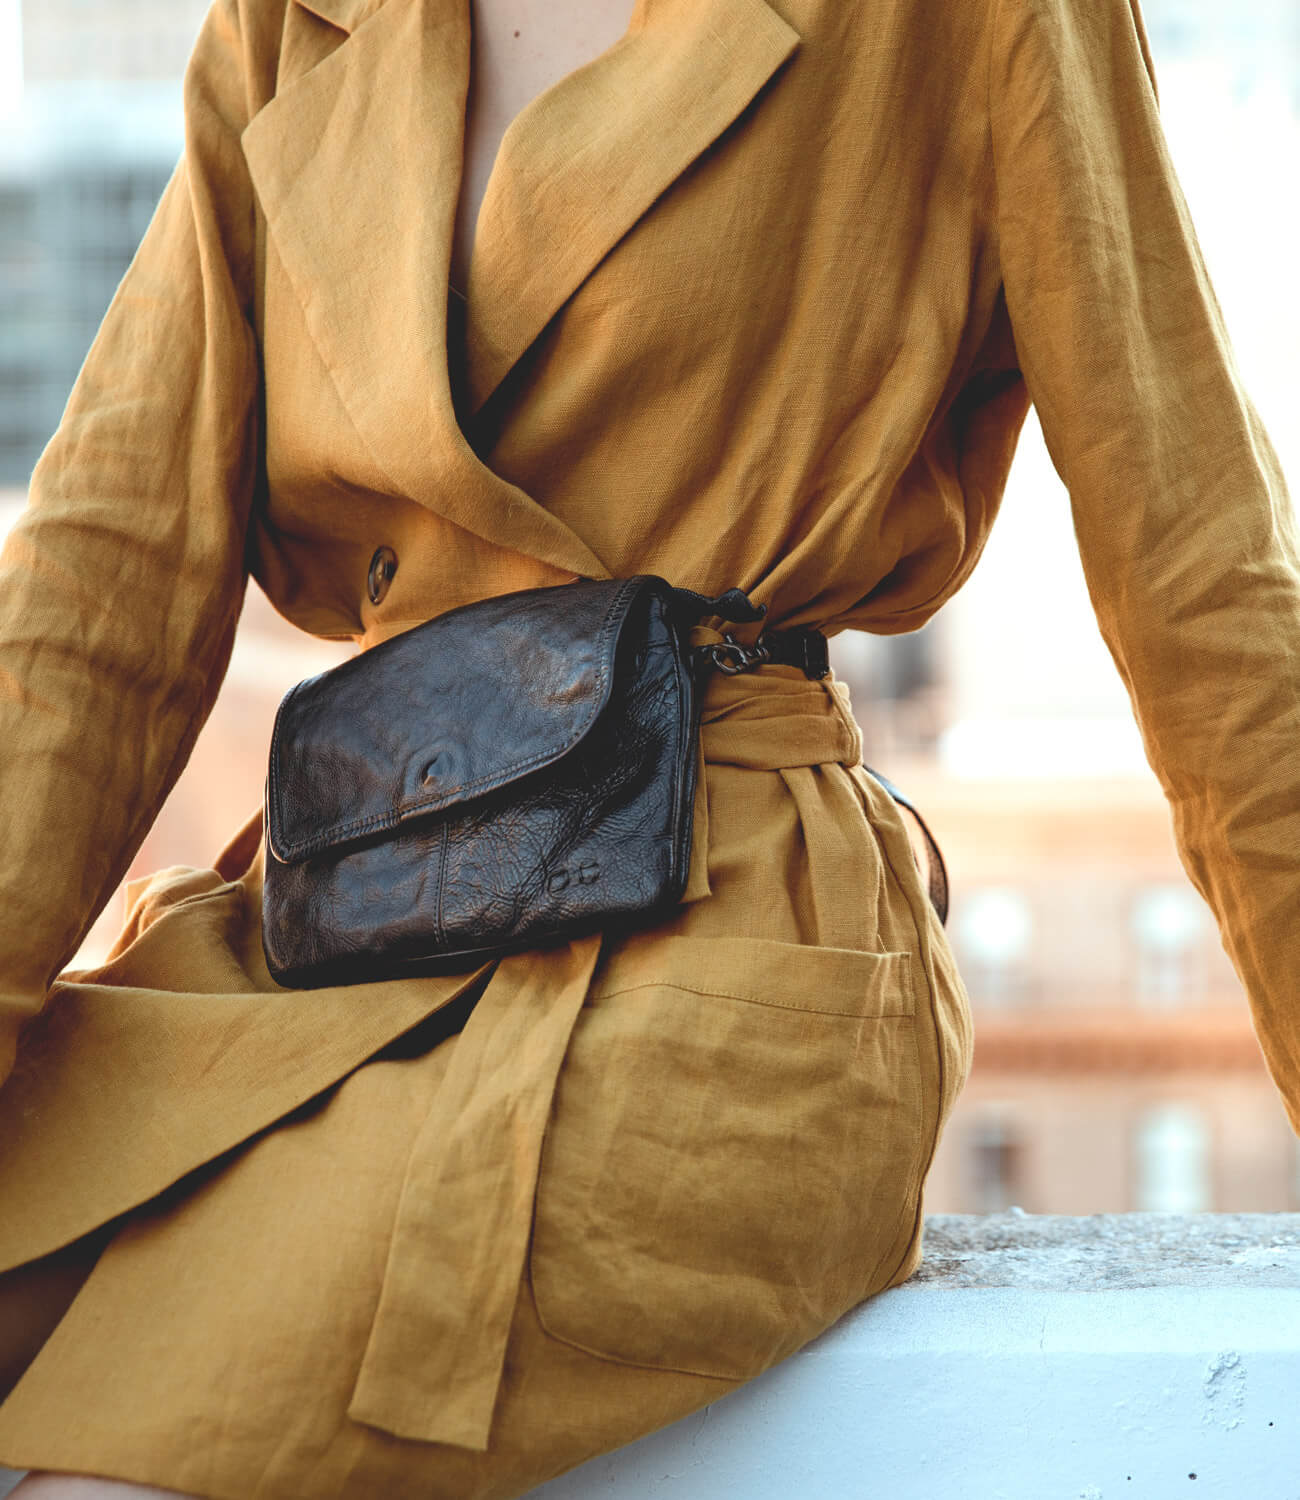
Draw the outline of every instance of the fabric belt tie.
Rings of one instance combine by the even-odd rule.
[[[401,1438],[451,1444],[480,1452],[487,1449],[519,1284],[524,1273],[542,1143],[561,1066],[596,967],[602,941],[598,934],[553,950],[508,957],[497,964],[455,1045],[450,1063],[409,1159],[376,1313],[348,1416]],[[848,691],[833,679],[811,680],[795,666],[769,666],[736,676],[710,672],[701,686],[701,732],[704,763],[773,771],[831,763],[860,767],[861,734],[849,711]],[[689,900],[707,895],[707,776],[700,775]]]
[[[711,671],[702,681],[700,707],[702,757],[705,763],[727,764],[755,770],[773,770],[832,763],[850,766],[862,763],[862,737],[851,711],[846,685],[831,677],[811,681],[798,667],[771,665],[733,676]],[[695,631],[692,640],[698,635],[718,636],[716,632]]]
[[[702,709],[702,751],[705,762],[732,764],[751,769],[775,769],[835,762],[852,768],[862,763],[862,735],[853,717],[847,687],[832,677],[809,681],[800,663],[808,647],[800,640],[789,651],[800,671],[769,668],[730,676],[713,672],[706,680]],[[912,816],[925,846],[928,891],[941,923],[946,922],[950,888],[943,855],[924,818],[906,794],[878,771],[864,765],[864,769]],[[783,720],[778,738],[779,752],[753,728],[757,720],[779,716]],[[692,634],[692,644],[708,645],[725,640],[715,631],[700,628]],[[693,862],[686,900],[707,894]],[[707,808],[697,799],[695,816],[707,818]]]

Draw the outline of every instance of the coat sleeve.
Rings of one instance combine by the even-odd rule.
[[[28,506],[0,552],[0,802],[4,831],[0,886],[0,1080],[10,1072],[20,1025],[40,1008],[50,983],[117,885],[189,754],[225,672],[245,584],[245,534],[257,465],[259,365],[251,321],[254,211],[238,136],[249,115],[238,0],[217,0],[202,29],[185,79],[185,149],[83,365],[60,423],[33,473]]]
[[[1275,451],[1244,388],[1160,125],[1153,73],[1137,0],[998,0],[990,51],[990,116],[1003,282],[1020,365],[1056,468],[1069,490],[1078,544],[1099,625],[1129,692],[1150,761],[1171,804],[1177,844],[1189,875],[1216,915],[1226,948],[1246,988],[1266,1060],[1297,1130],[1300,1122],[1300,571],[1295,520]]]

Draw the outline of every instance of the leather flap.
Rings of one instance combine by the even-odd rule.
[[[624,622],[637,598],[662,581],[641,577],[618,581],[587,581],[499,596],[439,616],[291,689],[276,715],[267,781],[267,836],[271,855],[283,862],[295,862],[336,845],[380,834],[410,819],[477,797],[558,760],[586,736],[609,698],[615,655]]]

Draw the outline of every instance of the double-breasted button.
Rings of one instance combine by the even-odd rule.
[[[367,579],[367,592],[371,603],[377,605],[382,602],[388,591],[391,581],[397,570],[398,562],[395,552],[389,546],[380,546],[374,553],[370,561]]]

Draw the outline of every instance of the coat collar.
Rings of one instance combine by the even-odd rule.
[[[470,38],[468,0],[293,0],[350,35],[334,52],[275,96],[248,124],[241,141],[272,240],[352,421],[399,494],[409,495],[481,537],[575,572],[604,577],[602,564],[567,526],[479,462],[457,424],[447,370],[447,300],[453,230],[461,177]],[[470,414],[483,405],[557,311],[652,204],[739,115],[800,41],[767,0],[639,0],[627,32],[612,48],[534,98],[506,131],[483,201],[469,276],[466,337]]]
[[[383,0],[295,0],[298,5],[346,32],[351,33],[367,15],[382,5]]]

